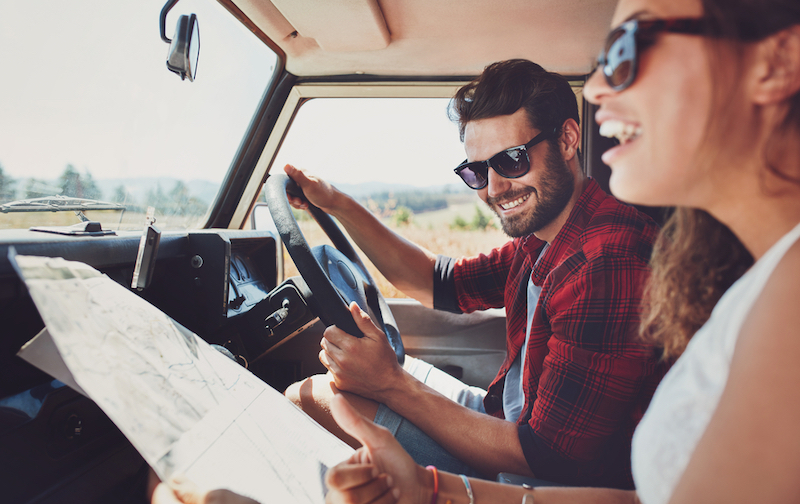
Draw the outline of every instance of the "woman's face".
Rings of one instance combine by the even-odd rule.
[[[638,75],[629,87],[619,92],[613,91],[607,84],[601,70],[596,71],[586,84],[584,95],[590,102],[600,105],[595,120],[607,131],[616,132],[622,143],[603,154],[603,161],[613,169],[609,187],[616,196],[633,203],[660,206],[684,205],[703,207],[702,199],[708,196],[711,183],[701,171],[693,167],[695,155],[705,132],[712,96],[711,76],[707,53],[702,36],[662,32],[654,36],[654,43],[638,52]],[[612,24],[613,28],[630,19],[701,18],[703,11],[700,0],[619,0]]]

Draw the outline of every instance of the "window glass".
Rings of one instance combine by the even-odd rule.
[[[80,222],[74,211],[22,211],[18,210],[65,208],[66,201],[80,208],[125,208],[121,210],[82,210],[86,217],[112,229],[141,229],[148,205],[154,207],[159,229],[181,229],[201,226],[277,64],[275,54],[214,0],[181,0],[167,16],[167,37],[173,38],[179,14],[197,14],[201,42],[195,82],[184,81],[165,67],[169,47],[159,36],[159,14],[166,0],[41,0],[34,2],[0,2],[0,113],[0,228],[24,228],[41,225],[69,225]],[[20,200],[35,200],[24,205]]]
[[[379,99],[375,98],[318,98],[305,103],[299,110],[271,170],[281,170],[288,163],[321,177],[360,201],[390,227],[408,239],[434,252],[456,257],[486,252],[508,240],[491,210],[454,174],[453,169],[466,157],[456,126],[447,117],[448,99],[418,98]],[[311,246],[329,242],[314,221],[302,212],[295,212],[302,230]],[[381,276],[363,253],[359,252],[385,297],[405,297]],[[298,273],[287,253],[285,261],[287,278]]]

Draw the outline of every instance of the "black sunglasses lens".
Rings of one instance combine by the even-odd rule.
[[[633,67],[636,56],[636,49],[635,36],[633,30],[619,29],[611,34],[606,44],[604,74],[609,85],[613,88],[619,90],[625,87],[629,83],[632,78]]]
[[[517,149],[511,149],[499,154],[492,158],[492,167],[502,176],[508,178],[516,178],[520,177],[529,171],[529,160],[525,149],[521,148]]]
[[[486,176],[481,174],[478,170],[474,170],[470,165],[467,165],[461,169],[458,174],[466,184],[470,187],[474,189],[479,189],[485,186],[487,182]]]

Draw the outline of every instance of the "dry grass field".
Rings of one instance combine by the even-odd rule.
[[[452,257],[469,256],[487,252],[510,239],[497,226],[484,230],[474,230],[470,231],[451,229],[450,225],[457,214],[469,222],[475,213],[476,199],[470,198],[468,202],[452,204],[445,210],[414,215],[409,225],[396,226],[389,218],[384,221],[388,226],[407,239],[420,245],[437,254],[442,254]],[[361,257],[385,298],[399,298],[408,297],[398,290],[383,277],[361,251],[357,249]],[[299,223],[302,230],[311,247],[330,242],[314,221],[306,220]],[[285,252],[285,277],[297,275],[297,270],[289,255]],[[489,212],[484,205],[480,210],[485,213]]]

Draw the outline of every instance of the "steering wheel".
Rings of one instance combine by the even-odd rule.
[[[286,192],[296,196],[304,197],[301,188],[285,174],[278,173],[269,176],[265,184],[266,199],[272,218],[289,253],[312,294],[311,298],[306,300],[311,308],[326,326],[333,325],[356,337],[363,337],[348,309],[349,303],[355,301],[385,333],[401,365],[404,361],[404,348],[396,322],[388,305],[356,252],[339,227],[329,215],[309,202],[308,210],[335,246],[324,245],[310,248],[293,214]]]

